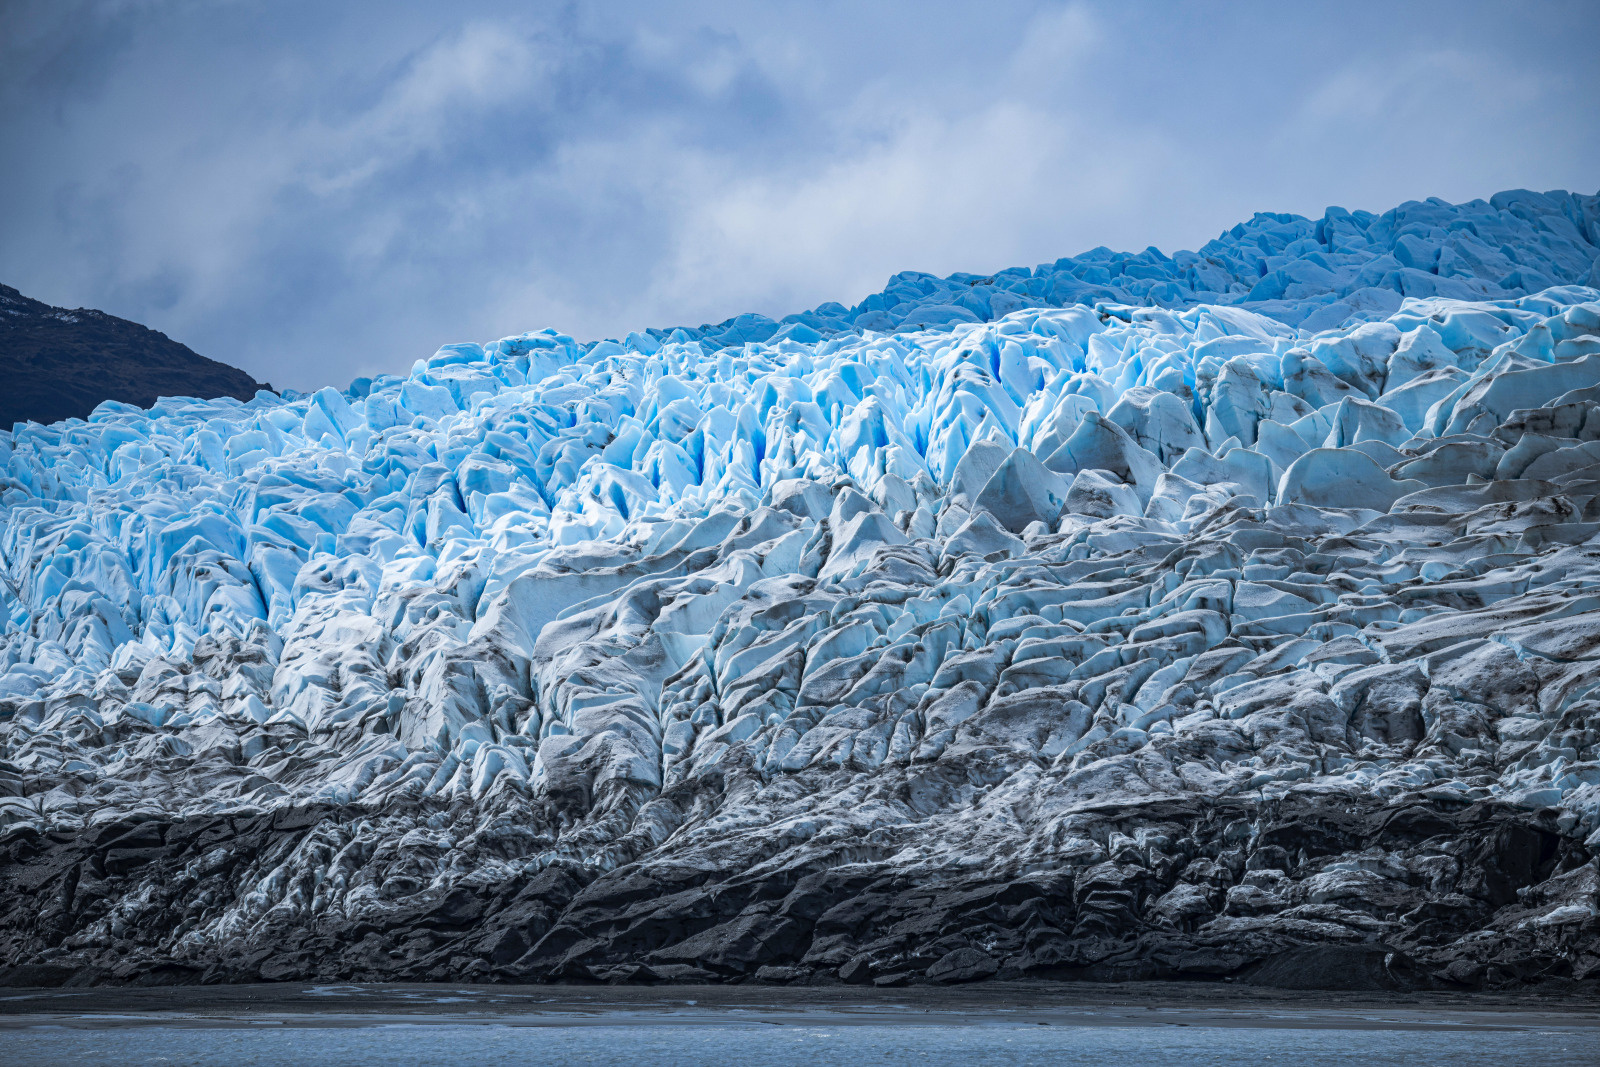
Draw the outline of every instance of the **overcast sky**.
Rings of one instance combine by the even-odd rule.
[[[0,280],[56,305],[97,307],[147,324],[276,385],[306,388],[408,367],[446,341],[487,340],[552,324],[583,339],[861,299],[899,269],[988,271],[1046,261],[1093,247],[1191,249],[1257,210],[1317,213],[1330,204],[1378,210],[1430,194],[1461,201],[1510,187],[1600,189],[1600,2],[1302,4],[965,2],[407,3],[0,0]]]

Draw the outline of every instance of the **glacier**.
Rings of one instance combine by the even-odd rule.
[[[301,394],[102,405],[88,418],[0,431],[0,982],[17,985],[282,980],[949,982],[986,978],[1217,979],[1372,988],[1491,987],[1600,977],[1600,196],[1518,191],[1471,203],[1411,202],[1382,215],[1331,209],[1320,219],[1261,213],[1195,252],[1092,253],[992,275],[901,275],[863,303],[580,343],[554,329],[442,348],[409,371]]]

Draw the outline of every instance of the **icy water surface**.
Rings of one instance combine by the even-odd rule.
[[[787,1064],[1088,1064],[1257,1067],[1268,1064],[1410,1064],[1600,1064],[1600,1003],[1580,992],[1554,996],[1389,995],[1272,991],[1146,983],[1117,987],[1007,983],[951,988],[859,989],[855,988],[361,985],[285,985],[0,991],[0,1065],[224,1064],[228,1067],[288,1063],[373,1064],[385,1067],[435,1063],[496,1064],[714,1064],[736,1067]]]
[[[346,1028],[274,1027],[264,1018],[255,1029],[189,1029],[162,1027],[111,1030],[37,1029],[0,1035],[0,1057],[12,1064],[232,1064],[326,1063],[399,1065],[440,1063],[501,1064],[727,1064],[742,1067],[787,1064],[1171,1064],[1194,1067],[1216,1064],[1469,1064],[1593,1064],[1600,1061],[1600,1033],[1568,1029],[1445,1031],[1209,1027],[986,1025],[665,1025],[650,1023],[545,1027],[486,1025],[392,1024]]]

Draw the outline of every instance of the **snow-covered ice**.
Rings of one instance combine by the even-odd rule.
[[[1090,254],[990,276],[902,276],[859,305],[583,344],[553,330],[443,348],[402,376],[249,401],[166,399],[147,411],[107,402],[90,419],[0,432],[0,823],[14,871],[39,872],[52,848],[88,850],[56,904],[6,919],[12,961],[126,977],[164,966],[231,977],[659,974],[898,981],[1130,964],[1119,975],[1230,973],[1292,944],[1402,944],[1430,975],[1492,984],[1505,951],[1600,975],[1595,864],[1600,838],[1600,197],[1517,192],[1467,204],[1411,203],[1384,214],[1258,215],[1195,253]],[[914,931],[827,927],[827,901],[855,901],[882,877],[916,883],[1055,884],[1071,915]],[[1320,811],[1437,812],[1433,838],[1374,815],[1368,846],[1273,828],[1308,804]],[[770,887],[638,932],[617,918],[708,882]],[[1471,835],[1514,835],[1518,875]],[[834,887],[809,908],[791,904],[808,876]],[[1449,948],[1467,930],[1487,948]]]

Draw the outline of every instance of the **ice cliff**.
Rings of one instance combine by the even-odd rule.
[[[1403,986],[1600,978],[1600,197],[1516,192],[1466,204],[1410,203],[1384,214],[1258,215],[1194,253],[1091,254],[991,276],[900,275],[864,303],[581,344],[553,330],[444,348],[408,373],[299,395],[101,406],[88,418],[0,433],[0,937],[11,982],[437,978],[912,982],[1003,976],[1182,977]]]

